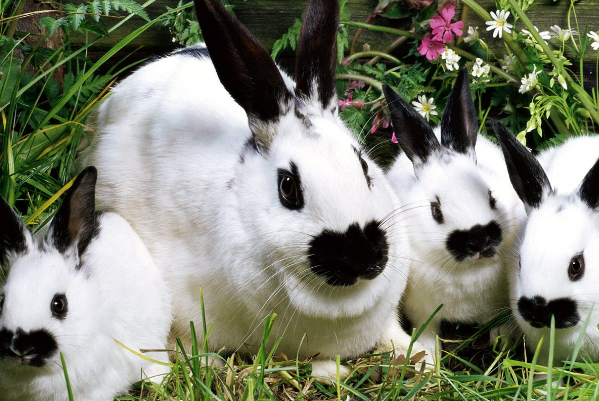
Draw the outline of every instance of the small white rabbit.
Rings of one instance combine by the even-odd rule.
[[[326,360],[358,356],[376,346],[389,348],[392,342],[399,353],[405,353],[410,340],[397,323],[397,303],[408,278],[407,247],[403,225],[396,213],[400,205],[380,168],[369,157],[338,117],[335,82],[338,5],[336,0],[310,0],[298,47],[295,83],[280,70],[254,37],[215,0],[198,0],[195,7],[208,49],[200,45],[184,49],[145,66],[114,88],[109,99],[101,106],[94,123],[97,134],[83,161],[99,167],[98,203],[125,216],[141,235],[170,285],[174,299],[175,318],[173,333],[189,346],[189,321],[201,328],[200,287],[203,291],[207,322],[215,323],[207,341],[211,349],[256,353],[262,342],[262,323],[270,312],[278,313],[269,343],[282,336],[278,351],[305,359],[315,355],[324,362],[313,364],[313,375],[335,375]]]
[[[581,335],[583,339],[578,358],[596,360],[599,356],[599,311],[597,286],[599,275],[599,136],[584,136],[571,138],[564,144],[541,153],[538,160],[501,124],[495,122],[493,127],[502,145],[513,186],[526,206],[528,217],[520,249],[520,266],[512,273],[511,296],[513,314],[526,336],[527,343],[534,351],[540,339],[544,337],[539,362],[545,365],[548,361],[551,319],[553,314],[555,320],[554,364],[558,364],[571,358],[576,343]],[[584,333],[582,329],[587,319],[590,319]]]
[[[418,340],[433,355],[442,320],[482,325],[509,307],[508,278],[509,265],[516,259],[511,255],[517,231],[518,220],[524,215],[522,205],[511,187],[500,148],[478,133],[477,117],[471,97],[467,70],[462,68],[448,101],[437,136],[427,122],[388,86],[385,91],[395,133],[403,151],[392,166],[387,176],[404,206],[402,219],[406,220],[412,249],[410,279],[402,300],[403,311],[414,328],[420,328],[440,305],[444,305],[431,321]]]
[[[137,351],[141,349],[164,349],[171,322],[169,290],[142,241],[123,218],[113,213],[97,213],[94,206],[95,168],[89,167],[82,172],[73,184],[44,237],[37,239],[32,236],[16,214],[4,200],[0,198],[0,265],[7,274],[0,287],[0,398],[4,401],[49,401],[68,400],[67,388],[60,357],[64,356],[75,400],[107,401],[124,392],[136,381],[168,372],[168,368],[144,360],[117,344],[116,340]],[[169,357],[165,353],[148,353],[149,357],[167,362]]]

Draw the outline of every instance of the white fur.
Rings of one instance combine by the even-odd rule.
[[[171,320],[169,291],[146,248],[128,223],[121,217],[113,213],[104,213],[99,218],[99,235],[92,240],[82,258],[81,270],[77,270],[75,251],[66,256],[58,252],[48,241],[34,240],[29,233],[25,233],[28,243],[27,250],[10,264],[8,277],[1,290],[5,297],[5,303],[0,320],[0,329],[8,329],[14,333],[18,327],[26,332],[43,329],[51,333],[58,344],[58,350],[42,368],[22,365],[14,358],[0,358],[0,398],[4,401],[20,400],[55,401],[68,399],[66,384],[59,353],[64,355],[75,400],[107,401],[127,391],[133,383],[145,377],[168,372],[167,368],[147,362],[117,344],[116,340],[137,351],[141,349],[164,349]],[[69,309],[64,321],[52,317],[50,305],[55,294],[65,293]],[[147,356],[163,361],[169,361],[165,352]]]
[[[364,154],[373,183],[370,190],[354,148],[361,148],[335,113],[309,100],[300,106],[312,125],[308,131],[291,110],[276,122],[259,127],[273,138],[267,153],[260,154],[245,145],[251,135],[246,114],[221,85],[210,59],[173,55],[145,66],[114,88],[111,96],[100,108],[95,124],[97,134],[81,165],[95,164],[99,171],[97,203],[125,215],[140,234],[168,281],[174,297],[175,320],[172,333],[189,344],[189,321],[201,328],[200,287],[203,291],[207,323],[215,323],[207,342],[212,350],[242,351],[252,354],[261,346],[264,317],[273,312],[278,313],[269,344],[282,336],[278,351],[303,358],[319,354],[320,359],[345,358],[360,355],[378,344],[394,344],[401,353],[406,351],[410,338],[400,330],[396,317],[396,308],[407,279],[407,245],[405,241],[390,241],[388,265],[382,274],[372,280],[362,280],[350,287],[330,287],[323,278],[310,272],[307,252],[310,240],[326,229],[344,231],[355,221],[361,226],[374,219],[384,220],[388,238],[405,239],[403,223],[392,216],[400,204],[379,167]],[[278,200],[277,168],[289,168],[290,161],[296,164],[301,176],[305,206],[300,212],[285,209]],[[292,80],[282,73],[291,91]],[[386,338],[385,333],[393,333],[394,338]]]
[[[400,155],[387,175],[403,206],[402,219],[406,221],[412,252],[412,261],[409,282],[401,302],[406,315],[416,329],[423,325],[439,305],[444,305],[419,338],[430,354],[434,355],[436,335],[440,335],[440,325],[442,320],[475,324],[485,324],[509,306],[508,271],[514,260],[512,251],[516,236],[518,222],[524,215],[523,207],[511,186],[500,148],[479,133],[475,147],[476,163],[470,155],[462,154],[443,147],[427,159],[426,163],[413,165],[404,152]],[[494,220],[502,229],[502,241],[495,256],[488,258],[456,260],[446,248],[446,241],[449,234],[455,230],[467,230],[476,225],[486,225]],[[441,225],[433,219],[431,212],[431,202],[435,202],[438,196],[441,202],[444,221]],[[496,200],[496,211],[490,208],[488,193],[490,189]],[[435,129],[435,134],[440,140],[440,129]]]
[[[530,211],[520,250],[521,268],[514,271],[512,279],[512,302],[513,314],[526,336],[527,343],[531,349],[535,349],[541,337],[544,337],[540,358],[540,363],[548,363],[550,328],[535,329],[518,314],[518,300],[522,297],[542,296],[548,301],[563,297],[576,300],[581,321],[573,327],[555,330],[554,356],[556,365],[569,358],[580,335],[583,324],[592,310],[578,358],[599,359],[599,309],[597,291],[599,279],[599,214],[588,207],[576,194],[581,181],[599,157],[599,136],[570,138],[564,145],[544,151],[538,158],[555,192],[550,195],[546,194],[540,206]],[[585,273],[579,281],[572,282],[568,276],[568,269],[571,258],[582,251],[585,261]]]

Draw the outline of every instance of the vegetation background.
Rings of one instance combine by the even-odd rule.
[[[597,130],[599,81],[597,77],[599,58],[592,33],[599,29],[599,0],[464,0],[458,3],[428,0],[341,0],[338,81],[341,115],[358,138],[368,144],[383,165],[390,162],[397,151],[380,88],[383,83],[389,84],[424,113],[424,102],[442,110],[457,70],[452,62],[468,68],[475,81],[472,86],[483,132],[489,117],[501,119],[528,146],[536,150],[561,142],[569,136]],[[73,164],[80,141],[86,136],[86,118],[100,103],[111,85],[151,57],[163,55],[175,47],[202,40],[190,3],[167,1],[102,0],[66,1],[1,0],[0,14],[0,194],[19,211],[27,225],[35,232],[52,218],[61,198],[73,181]],[[536,366],[536,352],[526,352],[522,341],[484,346],[485,333],[496,321],[479,330],[458,330],[465,336],[448,340],[443,360],[431,371],[420,371],[414,367],[420,355],[403,356],[376,352],[348,363],[353,373],[348,380],[322,383],[311,377],[309,361],[297,361],[264,348],[251,361],[234,355],[222,359],[225,367],[206,367],[200,362],[207,357],[209,340],[186,350],[173,366],[173,374],[160,386],[142,382],[126,400],[159,400],[350,399],[381,400],[401,398],[436,399],[596,399],[599,393],[597,365],[592,360],[551,367]],[[283,0],[221,0],[253,32],[284,68],[293,69],[293,54],[306,2]],[[454,21],[464,21],[463,33],[443,44],[443,54],[429,60],[418,51],[422,41],[432,37],[430,23],[448,7],[455,7]],[[489,11],[510,10],[513,30],[496,39],[485,27],[494,21]],[[533,381],[533,372],[549,372],[548,379]],[[561,26],[561,36],[548,37],[554,24]],[[439,118],[429,111],[426,116],[435,125]],[[210,321],[199,330],[209,335]],[[550,385],[559,376],[562,386]],[[269,324],[265,324],[264,335],[269,336]],[[467,28],[479,27],[471,35]]]

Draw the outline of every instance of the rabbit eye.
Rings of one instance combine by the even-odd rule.
[[[4,305],[5,297],[4,295],[0,295],[0,314],[2,314],[3,309]]]
[[[51,310],[53,316],[59,319],[65,319],[68,309],[68,303],[65,294],[56,294],[53,298],[51,304]]]
[[[297,210],[303,208],[303,196],[302,194],[299,176],[297,173],[297,169],[293,163],[291,163],[291,172],[286,170],[280,169],[278,171],[278,185],[279,199],[282,205],[287,208],[293,210]]]
[[[431,213],[433,218],[438,224],[442,224],[444,222],[444,218],[443,214],[441,210],[441,206],[438,197],[436,202],[431,202]]]
[[[491,191],[489,189],[488,193],[489,201],[490,208],[494,210],[496,209],[496,200],[493,196]]]
[[[362,158],[360,158],[360,162],[364,173],[366,176],[368,173],[368,165],[366,161]]]
[[[578,254],[572,258],[569,265],[568,274],[570,281],[577,281],[583,277],[585,265],[584,258],[582,254]]]

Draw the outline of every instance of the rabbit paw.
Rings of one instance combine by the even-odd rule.
[[[337,381],[337,365],[335,361],[329,360],[321,360],[317,361],[312,361],[312,376],[319,382],[325,384],[329,384]],[[339,365],[339,380],[343,380],[350,376],[350,370],[347,366]]]

